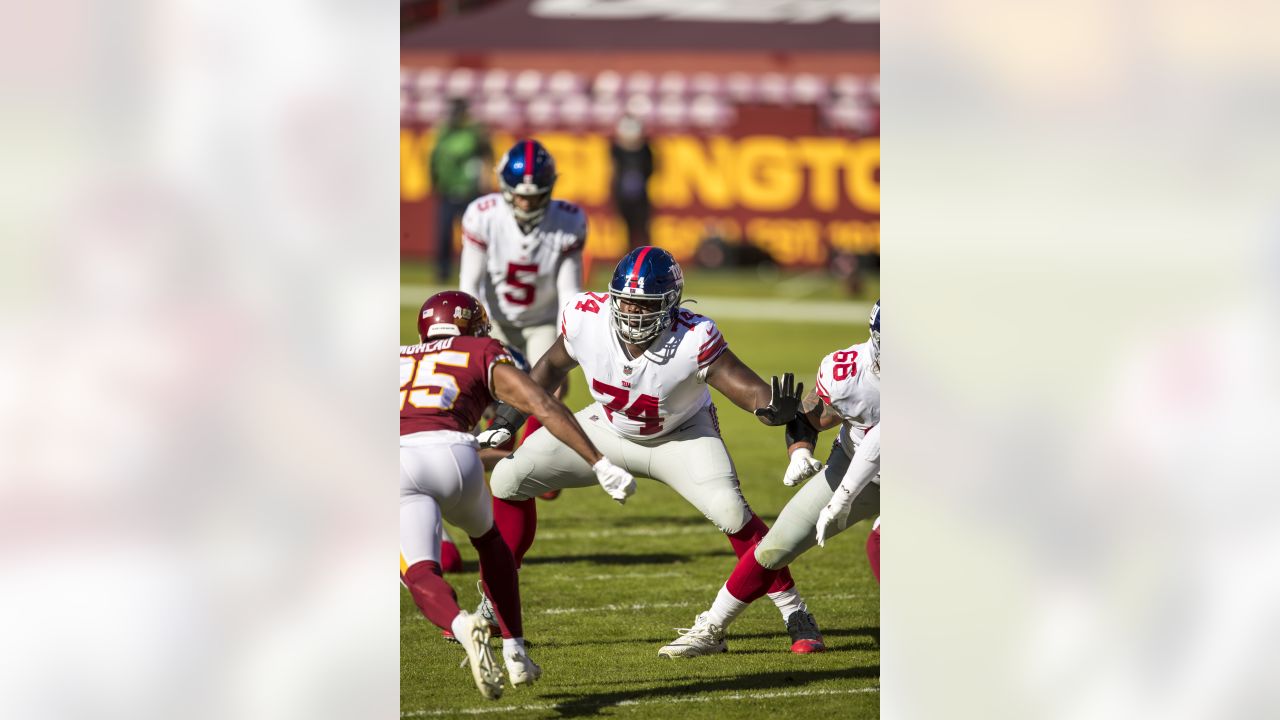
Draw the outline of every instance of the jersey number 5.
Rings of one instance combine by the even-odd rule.
[[[619,412],[631,420],[642,423],[640,435],[652,435],[662,430],[662,421],[658,414],[658,400],[654,395],[638,394],[633,402],[630,402],[630,391],[614,387],[593,379],[592,384],[593,391],[608,396],[611,400],[604,404],[606,415],[612,422],[613,412]]]
[[[832,375],[834,380],[841,382],[857,372],[856,363],[855,361],[858,355],[856,350],[843,351],[836,352],[833,357],[833,362]]]
[[[505,279],[506,286],[518,292],[508,291],[504,293],[503,298],[514,305],[527,306],[533,304],[536,294],[536,287],[533,282],[536,278],[538,268],[536,264],[509,263]]]
[[[413,359],[413,365],[406,367],[402,362],[401,375],[400,406],[404,410],[407,402],[412,407],[445,410],[451,409],[455,403],[460,390],[455,377],[447,373],[437,372],[438,366],[467,368],[470,352],[442,351],[416,359],[402,355],[402,359]]]

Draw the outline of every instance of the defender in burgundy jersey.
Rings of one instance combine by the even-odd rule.
[[[542,670],[528,657],[524,645],[518,582],[513,555],[494,525],[491,503],[478,453],[478,442],[469,432],[495,397],[539,418],[545,427],[593,466],[599,483],[620,503],[634,490],[634,479],[601,455],[566,408],[529,379],[500,342],[486,336],[490,328],[486,312],[474,297],[456,290],[433,295],[421,308],[418,325],[421,343],[400,347],[400,498],[401,578],[424,615],[437,626],[450,632],[466,649],[477,688],[488,699],[502,696],[503,680],[488,644],[491,622],[483,615],[460,610],[454,590],[441,578],[441,517],[465,530],[480,557],[482,592],[503,637],[503,656],[512,684],[530,684],[539,678]]]

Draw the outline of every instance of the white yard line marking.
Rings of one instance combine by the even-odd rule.
[[[768,692],[745,692],[722,695],[717,694],[676,696],[665,698],[622,700],[615,703],[601,702],[600,707],[612,707],[714,702],[734,700],[760,700],[802,697],[878,693],[881,688],[877,686],[860,688],[795,690]],[[462,709],[418,710],[400,713],[402,718],[435,716],[459,714],[464,715],[476,715],[517,710],[532,711],[552,710],[572,703],[561,703],[557,704],[534,704],[514,706],[502,706]],[[584,704],[590,698],[583,698]]]
[[[678,602],[646,602],[611,604],[589,607],[557,607],[525,609],[526,614],[532,612],[545,615],[557,615],[628,611],[643,611],[655,609],[666,609],[691,607],[703,602],[691,600]],[[822,594],[806,596],[808,600],[821,602],[860,599],[865,599],[870,596],[859,594],[843,593],[841,594]],[[425,618],[420,614],[414,614],[409,617],[415,621],[421,621],[425,622]]]
[[[572,530],[541,532],[536,535],[538,540],[561,540],[596,539],[618,537],[652,537],[674,535],[697,534],[720,534],[718,530],[709,523],[703,525],[672,527],[668,526],[637,527],[592,531],[582,531]]]
[[[691,311],[709,316],[716,319],[757,320],[863,325],[871,307],[869,303],[858,301],[830,301],[796,300],[784,298],[759,299],[755,298],[732,298],[718,297],[700,298],[693,296],[699,301],[688,306]],[[401,285],[401,307],[419,307],[426,298],[445,288],[441,286],[417,285]]]

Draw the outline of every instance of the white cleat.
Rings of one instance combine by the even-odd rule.
[[[543,669],[531,659],[523,649],[504,650],[503,656],[510,679],[513,686],[531,685],[541,677]]]
[[[499,624],[497,614],[493,604],[485,593],[482,581],[477,581],[477,589],[480,595],[481,600],[474,614],[481,616],[487,622],[491,636],[499,632]]]
[[[681,635],[672,642],[660,649],[658,655],[665,658],[694,657],[727,652],[727,644],[725,640],[725,629],[711,622],[707,612],[697,615],[693,628],[676,628]]]
[[[485,698],[495,700],[501,697],[503,690],[502,676],[489,643],[490,634],[487,622],[481,616],[464,612],[464,620],[465,634],[457,638],[466,651],[468,660],[476,686]]]

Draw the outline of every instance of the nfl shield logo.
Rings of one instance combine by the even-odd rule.
[[[628,366],[624,366],[623,371],[625,375],[630,375],[632,372],[632,368]]]

